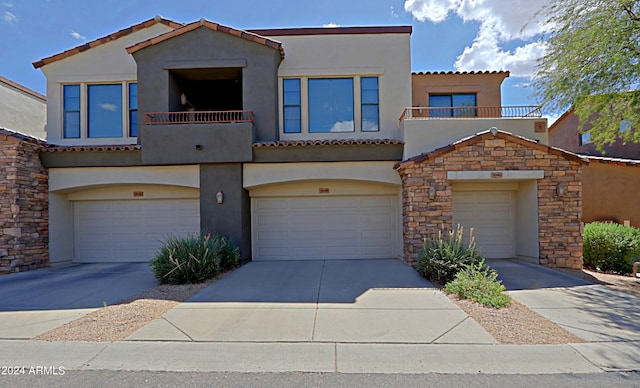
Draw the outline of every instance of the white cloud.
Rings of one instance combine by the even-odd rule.
[[[76,39],[81,40],[85,40],[86,38],[86,37],[75,31],[72,31],[70,35]]]
[[[3,6],[7,8],[12,8],[14,5],[12,3],[6,2],[2,4],[4,5]]]
[[[393,6],[390,6],[390,16],[394,18],[399,18],[399,16],[397,12],[395,11]]]
[[[18,21],[18,18],[12,13],[8,11],[5,11],[2,17],[2,18],[6,23],[11,24],[12,24]]]
[[[339,25],[335,23],[331,22],[330,23],[324,24],[323,25],[324,28],[334,28],[339,27]]]
[[[331,129],[330,132],[353,132],[354,130],[354,122],[352,121],[342,121],[334,123],[334,124]]]
[[[534,20],[534,16],[548,0],[406,0],[403,8],[419,21],[442,22],[453,14],[466,22],[473,21],[480,23],[480,28],[472,44],[466,47],[458,57],[454,65],[457,70],[509,70],[513,76],[526,77],[531,77],[534,71],[536,59],[544,54],[545,47],[543,43],[534,40],[537,35],[544,31],[542,25]],[[515,40],[519,42],[519,46],[511,50],[504,49],[504,44]]]
[[[105,110],[115,112],[119,109],[118,108],[115,104],[103,103],[104,104],[99,104],[99,107]]]

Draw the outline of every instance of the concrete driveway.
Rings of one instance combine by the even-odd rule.
[[[222,279],[130,336],[128,340],[143,341],[284,342],[425,343],[496,343],[490,335],[430,283],[422,278],[410,267],[398,260],[332,260],[328,261],[291,261],[251,262]]]
[[[145,263],[127,263],[125,264],[74,264],[0,276],[0,338],[9,339],[19,339],[30,338],[78,318],[106,304],[111,304],[158,284],[149,265]]]

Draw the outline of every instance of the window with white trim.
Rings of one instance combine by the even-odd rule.
[[[282,79],[282,133],[287,134],[306,133],[315,134],[344,132],[370,132],[379,131],[379,95],[378,91],[379,77],[375,76],[356,76],[354,77],[306,77],[286,78]]]
[[[63,137],[69,139],[92,138],[112,138],[137,137],[137,84],[133,82],[119,82],[117,83],[83,83],[67,84],[62,86],[63,132]]]

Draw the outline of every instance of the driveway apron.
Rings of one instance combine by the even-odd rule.
[[[170,341],[233,342],[301,342],[408,343],[496,343],[491,336],[430,283],[422,278],[410,267],[398,260],[384,260],[271,261],[251,262],[235,271],[130,336],[128,340],[143,341],[166,340]]]

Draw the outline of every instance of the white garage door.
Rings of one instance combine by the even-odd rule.
[[[144,262],[154,257],[164,238],[168,235],[181,235],[198,232],[200,228],[199,199],[178,199],[174,200],[124,200],[102,201],[78,201],[74,202],[75,226],[75,260],[79,262]]]
[[[253,260],[357,259],[386,258],[395,258],[396,220],[395,212],[397,197],[393,196],[335,196],[325,197],[255,198],[252,203],[253,227]]]
[[[465,233],[468,237],[469,228],[473,227],[477,246],[484,258],[510,258],[515,257],[515,207],[513,191],[478,191],[476,192],[453,192],[453,225],[462,224],[465,228]]]

